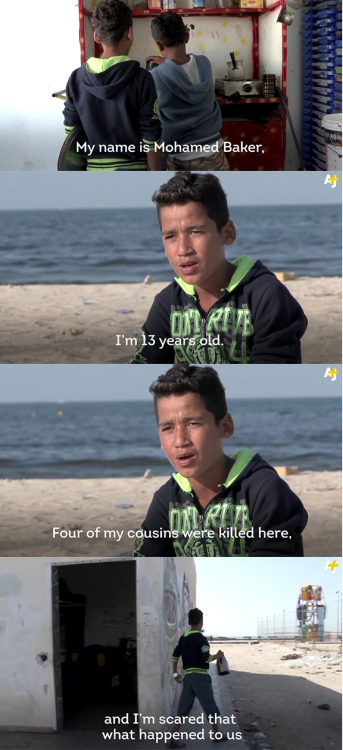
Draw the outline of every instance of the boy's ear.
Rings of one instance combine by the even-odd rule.
[[[234,224],[231,220],[229,220],[222,229],[222,233],[223,241],[225,245],[231,245],[235,242],[237,235],[236,228]]]
[[[155,43],[158,48],[160,52],[162,52],[164,48],[163,45],[164,44],[159,43],[161,42],[155,41]]]
[[[94,32],[94,39],[96,43],[102,45],[102,42],[101,41],[97,35],[95,31]]]
[[[228,412],[221,421],[219,426],[220,428],[220,437],[223,439],[227,439],[231,438],[234,433],[234,423],[232,417]]]
[[[185,38],[185,43],[186,45],[189,41],[190,35],[188,31],[187,32]]]
[[[132,43],[133,39],[133,28],[134,27],[130,26],[127,31],[127,37]]]

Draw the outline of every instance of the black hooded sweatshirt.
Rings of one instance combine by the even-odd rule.
[[[244,449],[232,456],[235,461],[225,483],[221,485],[218,493],[203,510],[192,491],[189,480],[176,473],[155,494],[134,546],[133,556],[160,557],[164,556],[203,557],[290,556],[294,557],[303,556],[302,533],[307,523],[308,515],[301,501],[290,488],[278,475],[275,469],[257,454],[253,456],[248,450]]]
[[[255,262],[248,256],[242,256],[232,262],[237,267],[227,288],[223,289],[223,295],[210,309],[206,315],[202,314],[194,287],[178,277],[156,296],[138,340],[137,350],[130,364],[171,364],[175,362],[198,364],[264,363],[301,364],[301,349],[300,340],[307,328],[307,319],[301,307],[288,290],[259,260]]]
[[[66,87],[67,99],[64,109],[64,122],[67,134],[74,126],[81,124],[86,134],[88,146],[94,149],[92,153],[88,150],[88,168],[96,169],[106,165],[106,169],[133,169],[146,168],[146,154],[140,147],[141,142],[152,150],[161,137],[161,130],[155,85],[151,74],[141,68],[138,62],[125,57],[113,57],[109,61],[92,58],[72,73]],[[99,145],[106,146],[107,150],[100,151]],[[102,69],[108,63],[109,67]]]
[[[180,638],[173,652],[173,657],[175,660],[181,657],[185,674],[200,673],[208,673],[209,668],[212,658],[208,641],[204,635],[199,631],[190,630],[184,633]]]

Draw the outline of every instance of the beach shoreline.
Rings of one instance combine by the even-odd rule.
[[[155,282],[150,284],[138,283],[119,284],[61,285],[0,285],[0,314],[2,322],[0,337],[0,363],[61,363],[108,363],[127,364],[135,349],[135,340],[156,296],[169,282]],[[303,364],[338,364],[342,362],[341,341],[341,279],[337,277],[301,277],[295,280],[283,282],[302,307],[309,321],[309,326],[302,340],[302,352]],[[131,339],[131,343],[125,343],[126,338]]]
[[[146,514],[154,493],[169,478],[160,476],[149,478],[54,479],[0,480],[1,519],[0,528],[0,554],[5,557],[12,556],[131,556],[135,530],[139,529]],[[339,557],[341,553],[341,493],[342,473],[338,471],[316,472],[308,471],[283,478],[301,499],[309,515],[309,521],[304,533],[304,547],[306,557]],[[53,539],[53,528],[75,533],[74,537],[61,538],[60,533]],[[123,531],[122,538],[104,538],[103,531]],[[100,527],[99,537],[88,538],[86,533]]]

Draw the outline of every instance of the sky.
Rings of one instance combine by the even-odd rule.
[[[133,179],[132,172],[108,173],[91,173],[86,175],[82,172],[14,172],[0,172],[1,210],[28,209],[106,208],[151,207],[151,196],[155,189],[172,177],[172,173],[156,172],[136,172]],[[228,196],[229,206],[318,204],[322,207],[328,204],[341,202],[341,181],[333,189],[330,184],[324,185],[325,177],[322,172],[228,172],[220,175],[221,183]]]
[[[332,607],[327,610],[331,621],[336,622],[336,590],[342,590],[342,559],[336,558],[339,565],[335,573],[324,569],[327,561],[323,558],[284,558],[280,559],[258,558],[244,558],[236,559],[212,558],[200,559],[196,558],[197,587],[196,604],[204,613],[204,629],[206,635],[240,636],[257,634],[257,618],[267,617],[273,622],[273,615],[280,615],[284,609],[286,613],[295,610],[301,587],[309,584],[322,586],[327,604],[332,603]]]
[[[0,402],[5,403],[49,402],[66,401],[90,401],[147,400],[152,398],[149,393],[149,386],[159,375],[167,370],[168,366],[151,365],[139,368],[128,365],[46,364],[17,365],[3,364],[0,368]],[[232,368],[222,365],[216,368],[225,387],[228,403],[235,398],[338,397],[342,394],[341,365],[336,364],[339,373],[334,382],[330,377],[324,377],[327,365],[272,365],[268,364],[245,368]],[[327,363],[332,368],[335,363]]]

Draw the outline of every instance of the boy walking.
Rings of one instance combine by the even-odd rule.
[[[189,32],[182,19],[177,13],[167,12],[153,18],[151,27],[152,35],[162,56],[148,57],[159,65],[151,71],[156,87],[163,133],[162,140],[168,146],[174,146],[174,152],[168,153],[167,166],[168,170],[227,171],[229,167],[223,148],[223,141],[220,134],[222,123],[221,111],[215,96],[211,65],[207,57],[187,54],[186,45],[189,40]]]
[[[101,0],[94,9],[93,16],[94,38],[96,42],[102,45],[103,51],[100,59],[92,57],[83,65],[72,73],[66,87],[67,99],[64,109],[64,121],[66,128],[66,136],[76,126],[81,124],[87,139],[87,171],[103,171],[146,170],[148,161],[150,171],[159,171],[160,153],[155,151],[155,144],[160,142],[161,130],[155,85],[150,73],[140,68],[139,63],[130,59],[128,55],[133,42],[132,11],[122,0]]]
[[[301,501],[274,469],[258,454],[252,455],[246,448],[231,456],[224,454],[222,440],[230,438],[234,432],[234,423],[227,409],[225,391],[217,373],[213,368],[176,365],[158,378],[151,386],[162,448],[175,471],[170,479],[155,493],[134,547],[133,556],[160,557],[165,556],[196,557],[303,556],[302,533],[307,523],[307,513]]]
[[[180,677],[177,672],[177,664],[181,656],[185,674],[182,692],[177,712],[177,716],[181,718],[189,715],[196,697],[213,728],[214,733],[219,733],[218,725],[215,719],[221,715],[214,698],[211,678],[209,674],[209,666],[211,662],[221,658],[224,653],[219,650],[216,655],[211,656],[208,642],[206,638],[201,632],[203,625],[203,614],[200,609],[195,608],[189,611],[189,624],[190,630],[181,637],[173,653],[173,672],[174,680],[180,681]],[[172,739],[170,746],[174,748],[186,747],[185,743]],[[220,739],[213,739],[214,742],[226,741],[227,737],[223,734]],[[176,726],[171,730],[175,735],[178,731]]]
[[[224,247],[234,245],[237,230],[230,218],[226,195],[216,175],[183,172],[176,175],[154,193],[152,199],[156,205],[166,255],[176,274],[174,280],[156,296],[140,335],[136,352],[130,363],[135,364],[182,363],[207,364],[271,363],[290,364],[301,363],[301,339],[307,327],[307,320],[301,307],[288,290],[266,266],[248,256],[243,256],[231,261],[226,260]]]

